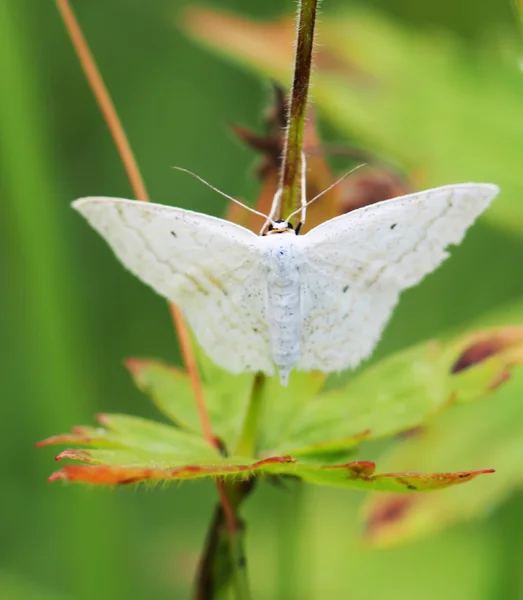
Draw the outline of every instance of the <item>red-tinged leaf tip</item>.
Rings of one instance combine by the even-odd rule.
[[[67,480],[67,477],[63,470],[60,470],[50,475],[46,481],[51,482],[59,480]]]
[[[109,424],[110,420],[108,416],[108,415],[101,413],[95,415],[96,420],[101,424],[101,425],[106,426]]]
[[[159,367],[169,372],[181,375],[185,375],[185,372],[173,366],[158,360],[140,359],[129,357],[123,360],[124,365],[135,379],[139,379],[148,368]]]
[[[124,359],[124,364],[126,368],[130,371],[133,376],[139,375],[140,371],[148,365],[149,361],[132,357],[127,357],[129,358]]]
[[[80,436],[87,436],[87,435],[90,430],[90,428],[83,426],[73,426],[71,429],[72,433],[77,435]]]
[[[56,461],[59,461],[63,459],[67,459],[80,460],[85,461],[89,459],[89,455],[88,451],[71,449],[66,449],[57,455],[55,458]]]
[[[489,332],[479,333],[477,337],[463,350],[451,368],[451,373],[456,374],[475,365],[479,364],[494,355],[502,352],[510,347],[523,343],[523,327],[519,326],[514,326],[497,329]]]
[[[61,443],[61,441],[65,436],[52,436],[46,439],[36,442],[34,447],[38,448]],[[71,442],[67,441],[63,443],[69,443]]]
[[[482,470],[478,470],[466,472],[458,473],[458,477],[463,480],[464,479],[470,479],[483,474],[492,474],[496,472],[496,470],[494,469],[484,469]]]
[[[54,473],[49,477],[48,481],[66,480],[72,482],[79,482],[95,484],[108,485],[123,484],[142,480],[147,478],[148,469],[137,469],[121,467],[80,465],[67,465],[60,470]]]
[[[63,434],[47,438],[36,443],[35,446],[38,448],[47,446],[51,445],[66,444],[77,444],[82,443],[87,444],[91,442],[93,438],[89,436],[79,433],[74,432],[69,434]]]
[[[392,477],[410,491],[424,491],[428,489],[436,489],[448,487],[469,481],[480,475],[494,473],[495,469],[485,469],[480,470],[457,472],[433,473],[429,474],[415,473],[393,473],[382,475],[382,477]]]

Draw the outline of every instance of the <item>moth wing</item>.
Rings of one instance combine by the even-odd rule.
[[[84,198],[74,202],[73,206],[108,243],[118,258],[131,272],[161,295],[179,306],[205,352],[221,367],[235,373],[246,371],[261,371],[272,374],[274,369],[269,353],[269,337],[265,304],[266,272],[263,267],[263,253],[258,243],[259,238],[249,230],[227,221],[199,213],[163,205],[113,198]]]
[[[302,353],[297,368],[304,370],[338,371],[355,366],[372,352],[397,302],[401,291],[417,284],[447,258],[446,246],[460,244],[466,231],[489,205],[500,190],[496,185],[471,183],[445,186],[388,200],[364,207],[321,224],[304,236],[305,263],[303,268],[302,303],[304,319],[302,329]]]

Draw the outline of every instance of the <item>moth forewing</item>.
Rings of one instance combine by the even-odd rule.
[[[495,185],[470,183],[445,186],[373,204],[327,221],[303,236],[296,235],[287,222],[270,221],[268,235],[261,237],[236,224],[200,213],[173,207],[114,198],[84,198],[72,204],[106,240],[118,258],[127,268],[161,295],[179,305],[203,349],[218,365],[231,372],[258,371],[273,375],[276,365],[284,385],[292,368],[332,372],[354,367],[371,353],[382,333],[402,290],[417,284],[447,257],[446,247],[461,241],[466,231],[500,191]]]

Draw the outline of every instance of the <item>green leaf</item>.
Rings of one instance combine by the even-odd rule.
[[[523,453],[523,404],[521,400],[523,393],[523,371],[519,368],[513,372],[513,378],[494,392],[492,396],[470,405],[456,405],[450,410],[442,414],[428,427],[402,442],[382,458],[387,468],[436,469],[442,466],[458,469],[465,465],[469,466],[489,465],[496,469],[495,477],[487,483],[480,481],[451,493],[443,492],[436,496],[412,496],[407,499],[396,495],[370,496],[366,509],[367,536],[375,545],[388,545],[400,543],[427,535],[459,521],[469,521],[483,516],[494,508],[523,483],[523,471],[521,467],[521,457]]]
[[[102,428],[76,427],[71,433],[46,439],[38,445],[75,444],[85,448],[66,450],[56,457],[82,461],[83,465],[68,465],[49,478],[110,485],[144,481],[181,480],[205,477],[246,478],[268,474],[298,477],[309,483],[362,490],[401,491],[438,489],[468,480],[485,471],[462,471],[454,473],[392,473],[375,475],[373,462],[346,462],[354,446],[364,440],[374,439],[411,429],[421,424],[451,402],[469,401],[491,391],[507,380],[510,368],[523,361],[523,327],[506,327],[467,335],[446,343],[430,342],[397,354],[357,375],[347,385],[316,395],[325,380],[323,375],[296,373],[288,389],[275,386],[271,380],[264,380],[262,395],[266,403],[260,440],[276,442],[287,434],[286,452],[257,448],[261,458],[223,456],[196,432],[125,415],[99,415]],[[181,377],[179,372],[159,363],[140,361],[133,364],[132,371],[160,406],[172,406]],[[231,380],[224,377],[224,388],[232,394]],[[243,381],[251,385],[250,376]]]
[[[109,449],[99,451],[106,452],[107,457],[112,456],[113,449],[119,452],[118,456],[123,457],[127,450],[160,459],[184,461],[188,457],[192,457],[212,459],[220,455],[215,449],[210,447],[202,437],[196,434],[156,422],[137,417],[125,415],[106,414],[97,416],[99,421],[105,428],[75,427],[71,433],[52,437],[42,441],[37,446],[43,446],[61,444],[70,444]]]
[[[342,465],[321,466],[296,465],[295,474],[306,482],[321,485],[351,489],[382,491],[407,492],[416,491],[416,492],[436,490],[459,484],[468,481],[482,474],[493,473],[491,469],[471,471],[423,473],[411,472],[394,472],[374,475],[375,464],[371,462],[363,461],[356,461]]]
[[[126,415],[103,415],[98,418],[105,428],[76,428],[73,433],[44,440],[39,445],[78,443],[92,448],[68,449],[57,455],[57,460],[68,459],[83,462],[81,465],[67,465],[52,475],[50,481],[60,479],[102,485],[119,485],[142,482],[151,482],[194,479],[208,477],[220,477],[234,481],[262,475],[286,475],[300,478],[309,483],[352,489],[398,491],[422,491],[442,488],[464,482],[488,471],[470,471],[455,473],[394,473],[374,475],[374,463],[362,461],[322,466],[303,463],[290,456],[273,456],[260,460],[237,457],[224,457],[213,448],[209,448],[204,440],[194,434],[169,426]]]
[[[49,477],[49,481],[62,480],[108,485],[195,479],[207,477],[219,477],[233,481],[266,475],[284,475],[298,477],[309,483],[349,489],[405,492],[434,490],[460,484],[492,470],[465,471],[453,473],[398,473],[374,474],[375,467],[374,463],[362,461],[330,466],[315,466],[297,463],[291,456],[270,457],[262,460],[251,460],[240,457],[217,457],[212,461],[194,461],[187,463],[172,460],[169,456],[138,450],[95,450],[67,450],[58,455],[57,460],[65,458],[81,461],[83,465],[67,465]]]
[[[324,374],[317,372],[311,372],[307,373],[295,371],[290,374],[289,386],[282,387],[277,377],[268,378],[265,385],[262,402],[263,406],[263,411],[260,423],[258,449],[260,453],[279,446],[282,441],[286,439],[295,419],[302,413],[304,409],[317,395],[323,386],[326,378]]]
[[[159,361],[148,360],[128,359],[126,364],[138,387],[148,395],[159,410],[178,426],[194,432],[201,432],[201,426],[190,382],[186,373]],[[202,373],[204,397],[215,434],[229,447],[235,441],[240,429],[243,410],[246,404],[252,387],[253,374],[245,374],[234,376],[216,367],[198,350],[199,363],[203,366]]]
[[[284,443],[274,448],[272,452],[285,453],[304,457],[331,450],[335,452],[351,448],[362,442],[383,438],[417,427],[452,403],[474,400],[490,392],[505,380],[512,365],[523,363],[523,327],[506,327],[466,335],[446,342],[429,341],[390,356],[356,375],[344,386],[320,394],[307,404],[301,414],[294,420]]]
[[[158,409],[162,413],[178,426],[195,431],[200,431],[200,424],[195,406],[194,397],[187,373],[176,368],[159,361],[128,358],[125,363],[137,387],[148,395]]]

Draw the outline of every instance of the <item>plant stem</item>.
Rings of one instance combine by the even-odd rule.
[[[113,103],[85,39],[78,22],[67,0],[56,0],[59,9],[88,82],[95,96],[106,123],[110,131],[128,177],[129,181],[138,200],[149,201],[148,194],[135,157]]]
[[[221,483],[224,492],[228,497],[236,522],[235,530],[224,531],[225,514],[223,504],[217,506],[208,534],[204,552],[196,578],[195,593],[195,600],[217,599],[233,585],[237,600],[248,600],[250,596],[244,547],[244,524],[237,516],[238,507],[253,487],[254,479],[238,483]],[[255,378],[238,442],[233,455],[249,457],[254,456],[264,388],[266,379],[264,375],[258,374]]]
[[[223,597],[229,598],[228,593],[233,586],[236,600],[250,600],[250,595],[244,547],[245,528],[243,522],[238,521],[238,526],[235,532],[231,534],[225,526],[226,521],[222,505],[218,505],[215,510],[214,516],[208,531],[205,547],[196,578],[194,600],[217,600]],[[226,485],[228,496],[235,511],[254,487],[254,479],[245,481]]]
[[[299,206],[301,187],[301,176],[304,129],[307,109],[313,49],[316,16],[318,0],[299,0],[297,31],[297,40],[293,80],[283,158],[280,186],[281,191],[280,218],[284,218]]]
[[[247,408],[242,428],[234,453],[236,456],[253,457],[255,454],[258,429],[259,429],[259,420],[261,415],[262,403],[264,393],[266,378],[263,374],[257,374],[254,381],[250,399]]]
[[[236,594],[236,600],[250,600],[251,597],[249,583],[247,567],[247,562],[244,547],[244,534],[245,528],[243,522],[239,522],[239,526],[234,534],[229,534],[229,545],[232,564],[232,569],[234,580],[234,587]],[[238,503],[242,501],[244,497],[243,494],[238,501]]]

